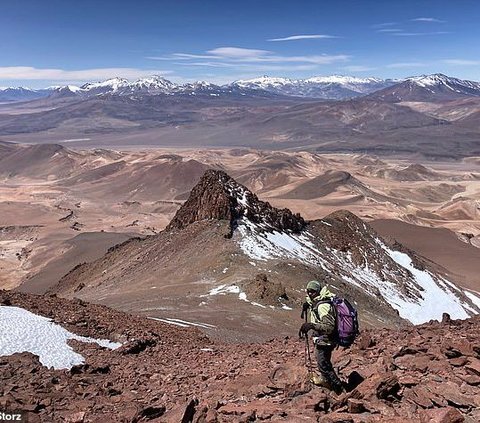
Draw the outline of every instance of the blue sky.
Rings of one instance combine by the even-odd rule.
[[[2,0],[0,13],[0,86],[23,85],[41,87],[54,84],[79,83],[119,76],[131,79],[152,74],[159,74],[177,82],[201,79],[221,83],[264,75],[303,78],[318,75],[340,74],[399,78],[414,75],[440,72],[466,79],[480,80],[480,1],[476,0],[402,0],[271,1],[267,0],[220,1],[214,0],[183,1],[33,0]]]

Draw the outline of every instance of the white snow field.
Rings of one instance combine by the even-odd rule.
[[[108,340],[85,337],[71,333],[58,324],[54,323],[50,319],[30,312],[22,308],[10,306],[0,306],[0,356],[8,356],[15,353],[28,352],[38,355],[40,361],[44,366],[56,369],[70,369],[73,365],[83,364],[84,360],[83,356],[77,353],[67,344],[68,339],[72,339],[88,343],[96,343],[104,348],[115,349],[123,345]]]
[[[385,268],[384,272],[390,277],[385,278],[375,272],[369,265],[367,256],[365,267],[360,267],[353,263],[351,254],[327,248],[329,258],[314,245],[312,236],[307,230],[300,234],[294,234],[270,229],[266,231],[261,230],[267,228],[243,218],[238,220],[237,234],[234,238],[246,256],[254,260],[263,261],[274,259],[293,259],[305,264],[320,266],[327,271],[333,271],[335,267],[340,270],[343,279],[360,288],[369,295],[375,296],[380,294],[386,302],[399,312],[401,317],[415,324],[421,324],[433,319],[441,321],[443,312],[448,312],[453,319],[464,319],[474,314],[480,313],[478,298],[446,280],[425,270],[416,269],[407,253],[391,250],[377,238],[376,242],[395,263],[409,272],[409,276],[401,280],[402,288],[399,283],[398,277],[392,269]],[[225,287],[223,286],[218,288],[222,293]]]

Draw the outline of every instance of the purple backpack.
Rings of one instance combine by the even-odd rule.
[[[358,314],[356,309],[352,306],[348,300],[338,297],[334,297],[329,299],[317,301],[313,306],[313,310],[318,314],[318,304],[327,303],[331,305],[334,311],[336,326],[335,340],[339,346],[347,348],[353,344],[359,332]]]

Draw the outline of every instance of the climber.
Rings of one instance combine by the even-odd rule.
[[[313,280],[308,283],[306,289],[307,294],[305,302],[302,309],[302,316],[306,316],[306,322],[302,324],[299,333],[300,338],[306,337],[310,330],[314,331],[313,341],[315,345],[315,354],[319,371],[327,385],[337,394],[343,392],[343,386],[342,382],[337,375],[333,367],[331,360],[332,352],[336,345],[334,337],[336,328],[335,311],[329,300],[335,296],[330,292],[326,286],[322,287],[318,281]]]

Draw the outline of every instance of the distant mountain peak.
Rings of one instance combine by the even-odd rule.
[[[122,78],[118,77],[114,77],[103,81],[98,82],[88,83],[85,84],[80,87],[82,90],[91,90],[97,88],[109,88],[113,90],[117,90],[120,87],[126,86],[129,83],[127,79]]]
[[[254,87],[256,86],[260,88],[272,85],[282,85],[294,83],[296,81],[288,78],[280,77],[272,77],[265,75],[255,78],[244,80],[238,80],[232,83],[239,86],[248,87]]]
[[[226,220],[230,222],[232,232],[238,220],[245,219],[260,226],[263,230],[273,230],[299,232],[305,225],[304,219],[298,214],[294,214],[288,209],[276,209],[266,202],[259,200],[257,196],[245,187],[238,183],[225,172],[218,170],[207,170],[199,182],[192,190],[189,198],[178,211],[168,226],[168,229],[182,229],[195,222],[203,220]]]
[[[335,83],[342,84],[351,83],[362,84],[379,83],[383,81],[383,80],[379,78],[369,77],[360,78],[360,77],[340,75],[335,74],[328,76],[317,76],[305,79],[306,82],[315,83]]]
[[[396,102],[403,101],[415,101],[419,102],[426,101],[445,101],[471,96],[476,97],[480,96],[480,83],[451,77],[445,75],[440,73],[425,75],[410,77],[399,83],[386,88],[377,92],[372,93],[371,97],[386,101]]]
[[[480,89],[480,83],[472,81],[467,80],[463,80],[456,78],[447,76],[441,73],[435,73],[437,74],[424,75],[407,78],[406,82],[414,83],[422,87],[428,87],[443,86],[450,90],[459,92],[458,89],[460,87],[464,87],[468,89]]]
[[[306,79],[290,79],[286,78],[265,76],[253,79],[236,81],[229,85],[246,89],[263,90],[282,95],[312,98],[335,99],[343,99],[352,98],[378,90],[394,84],[394,80],[384,80],[377,78],[361,78],[349,76],[337,75],[329,76],[317,76]]]
[[[153,75],[153,76],[141,78],[138,79],[129,85],[135,86],[156,87],[173,87],[176,85],[175,84],[163,77],[159,75]]]

